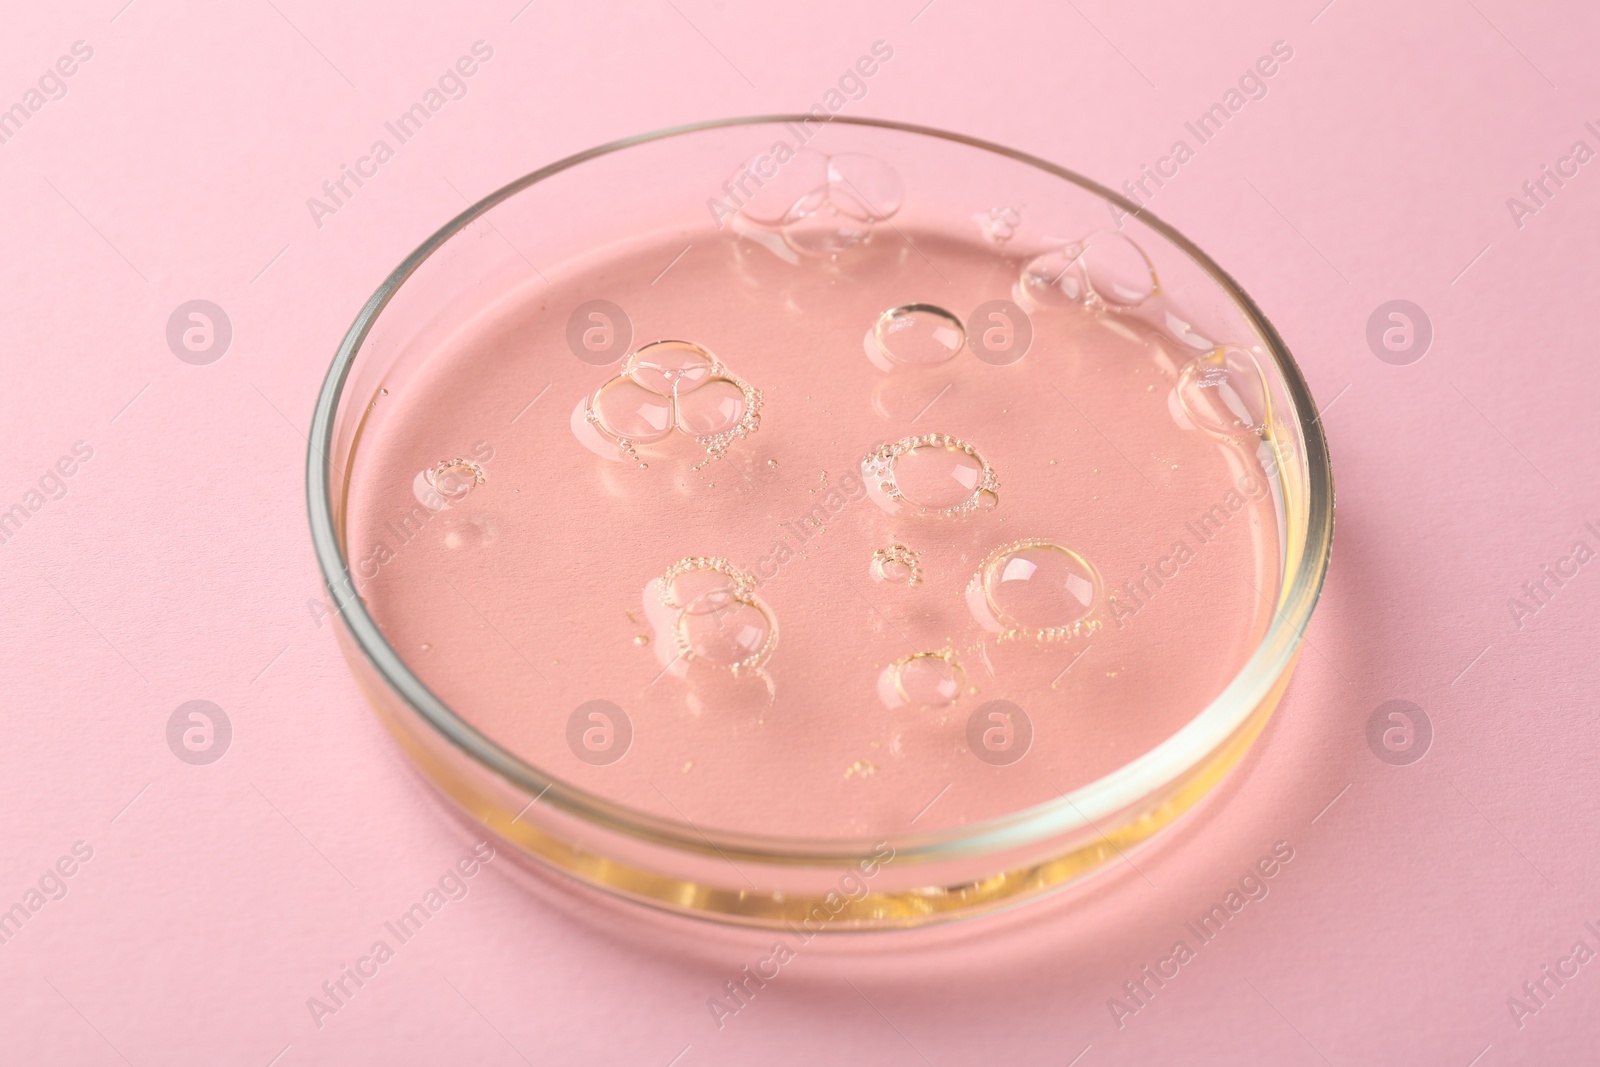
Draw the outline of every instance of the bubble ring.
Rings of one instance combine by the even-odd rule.
[[[1097,569],[1081,554],[1056,542],[1040,539],[1025,539],[998,546],[984,558],[968,585],[967,594],[969,598],[979,598],[1002,628],[995,640],[1004,641],[1025,639],[1043,643],[1061,643],[1090,636],[1102,628],[1102,623],[1095,615],[1102,603],[1103,581]],[[1042,549],[1064,553],[1093,579],[1094,594],[1081,617],[1068,626],[1036,628],[1022,625],[996,602],[991,592],[991,579],[997,566],[1004,560],[1016,553],[1032,549]]]
[[[892,502],[906,504],[926,514],[951,518],[977,510],[989,499],[991,506],[998,503],[999,480],[997,474],[973,444],[948,434],[931,433],[923,435],[905,437],[895,443],[883,445],[863,458],[861,466],[864,477]],[[895,466],[901,456],[921,447],[955,448],[979,463],[979,478],[968,497],[959,503],[945,508],[934,508],[921,505],[907,497],[897,483]]]
[[[680,578],[691,573],[714,572],[729,578],[734,585],[730,592],[733,600],[748,601],[754,596],[755,582],[753,577],[741,571],[726,558],[690,556],[673,563],[659,579],[661,601],[666,607],[679,611],[685,611],[689,605],[677,603],[672,593],[673,584]]]
[[[872,558],[872,565],[877,576],[884,580],[891,580],[888,567],[896,565],[904,568],[906,572],[905,585],[914,585],[922,583],[923,579],[919,555],[917,551],[904,544],[897,543],[886,547],[875,549]]]

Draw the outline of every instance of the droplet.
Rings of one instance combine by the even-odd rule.
[[[961,322],[950,312],[934,305],[918,303],[897,307],[884,312],[875,323],[872,333],[874,342],[881,353],[892,363],[910,366],[925,367],[944,363],[958,355],[965,342],[965,331]]]
[[[950,435],[937,433],[901,439],[864,457],[861,465],[869,496],[884,510],[894,515],[907,508],[924,515],[952,516],[995,506],[998,502],[998,477],[974,446]]]
[[[428,482],[445,501],[456,502],[465,498],[471,490],[488,481],[482,466],[464,457],[440,462],[429,472]]]
[[[1053,642],[1084,636],[1097,630],[1099,623],[1091,618],[1101,599],[1103,585],[1096,569],[1080,554],[1056,542],[1029,539],[1008,544],[991,551],[966,587],[967,604],[976,622],[1002,639],[1026,638],[1041,642]]]
[[[1236,346],[1227,346],[1190,361],[1180,372],[1176,387],[1176,396],[1183,413],[1193,425],[1215,436],[1229,438],[1259,434],[1265,424],[1268,401],[1265,384],[1254,355],[1246,349]]]
[[[878,688],[881,702],[890,709],[909,706],[932,710],[948,707],[959,699],[966,686],[966,674],[950,649],[929,652],[918,652],[891,663],[880,675]]]
[[[635,646],[642,647],[649,645],[651,639],[648,634],[638,634],[633,638],[632,642]]]
[[[872,560],[871,573],[876,580],[895,584],[914,585],[923,582],[919,553],[904,544],[894,544],[874,551]]]
[[[422,651],[426,652],[431,651],[434,647],[432,643],[428,642],[423,642],[420,647]]]

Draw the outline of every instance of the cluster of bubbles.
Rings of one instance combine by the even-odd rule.
[[[647,616],[671,636],[677,660],[687,664],[704,664],[739,676],[759,670],[770,658],[778,643],[778,627],[772,612],[755,596],[755,580],[724,558],[692,556],[675,561],[647,590],[645,606]]]
[[[989,511],[998,505],[999,478],[974,445],[948,434],[931,433],[904,438],[876,449],[862,458],[860,466],[869,497],[884,511],[894,516],[906,511],[923,516],[953,517],[980,510]]]
[[[833,258],[869,240],[875,225],[894,216],[903,205],[904,186],[896,170],[883,161],[867,154],[847,153],[831,156],[803,147],[786,158],[766,164],[776,168],[769,177],[753,160],[745,169],[763,182],[740,206],[734,222],[736,232],[762,243],[784,258],[783,251],[815,258]]]
[[[638,447],[660,444],[678,434],[690,436],[704,448],[709,458],[720,458],[732,442],[759,429],[762,393],[731,373],[710,351],[692,342],[668,340],[647,345],[628,355],[619,373],[577,404],[572,427],[582,443],[603,457],[634,461],[641,467],[648,466],[639,456]]]
[[[1032,309],[1048,311],[1075,308],[1123,312],[1152,309],[1161,286],[1149,258],[1132,239],[1119,231],[1102,230],[1030,260],[1023,268],[1017,288],[1019,301]],[[1268,398],[1264,377],[1254,353],[1240,345],[1219,345],[1198,333],[1169,309],[1161,308],[1150,316],[1164,333],[1195,353],[1178,371],[1170,405],[1174,419],[1185,429],[1196,428],[1219,438],[1239,438],[1261,434],[1266,423]]]

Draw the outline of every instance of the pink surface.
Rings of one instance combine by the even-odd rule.
[[[593,6],[498,1],[466,16],[276,1],[223,6],[115,0],[8,12],[0,39],[0,104],[39,105],[0,148],[4,504],[29,513],[0,547],[0,584],[10,620],[0,666],[7,706],[1,903],[28,911],[0,949],[0,1063],[973,1063],[1562,1063],[1593,1059],[1600,1044],[1600,872],[1593,708],[1600,476],[1593,462],[1595,228],[1600,79],[1592,60],[1600,14],[1572,3],[1535,12],[1511,3],[1128,5],[856,4],[722,7],[698,0]],[[607,139],[703,117],[810,107],[879,39],[895,53],[845,111],[949,127],[1029,150],[1115,184],[1149,166],[1178,166],[1151,206],[1210,251],[1257,299],[1296,353],[1324,409],[1340,490],[1336,562],[1298,674],[1277,717],[1215,803],[1085,895],[938,933],[810,944],[719,1030],[705,1001],[770,952],[771,938],[672,924],[517,874],[507,857],[455,866],[473,850],[368,714],[334,647],[303,520],[302,459],[312,397],[348,320],[391,266],[462,204],[524,171]],[[305,205],[481,39],[494,50],[449,102],[333,215]],[[1434,727],[1427,756],[1406,766],[1378,760],[1366,737],[1373,709],[1396,698],[1419,704]],[[165,334],[173,309],[198,297],[226,309],[232,346],[209,366],[175,359]],[[1425,308],[1434,338],[1421,361],[1395,366],[1368,348],[1368,316],[1394,298]],[[225,757],[200,767],[173,757],[167,720],[188,700],[215,701],[233,725]],[[1186,130],[1279,40],[1294,53],[1206,144]],[[1280,842],[1292,856],[1211,943],[1187,931]],[[337,1013],[314,1020],[306,1002],[383,938],[397,947]],[[1107,1002],[1163,962],[1182,938],[1194,954],[1131,1016]],[[432,888],[455,897],[403,945],[384,928]],[[39,79],[80,40],[93,51],[65,80]],[[1567,171],[1534,201],[1521,189],[1547,165]],[[1161,164],[1180,137],[1193,157]]]

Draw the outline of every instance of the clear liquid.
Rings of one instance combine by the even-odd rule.
[[[1116,310],[1143,301],[1138,266],[1115,241],[1090,242],[1086,256],[993,244],[950,233],[875,228],[862,202],[899,195],[861,166],[858,197],[808,205],[777,245],[710,230],[649,235],[546,272],[468,321],[414,381],[378,399],[390,411],[363,449],[351,510],[351,553],[358,586],[381,629],[433,691],[486,734],[537,766],[621,803],[710,828],[817,838],[937,830],[1038,805],[1111,772],[1173,734],[1219,694],[1261,638],[1277,591],[1279,530],[1258,428],[1259,392],[1237,354],[1192,366],[1201,349]],[[626,308],[643,355],[602,368],[574,357],[565,339],[569,311],[600,296]],[[1022,359],[998,366],[952,340],[965,315],[987,300],[1027,300],[1034,334]],[[634,731],[625,757],[596,766],[567,749],[567,717],[582,703],[603,698],[623,708]],[[968,718],[982,703],[1010,700],[1032,721],[1026,757],[998,767],[969,748]],[[925,306],[906,326],[880,330],[892,309]]]

